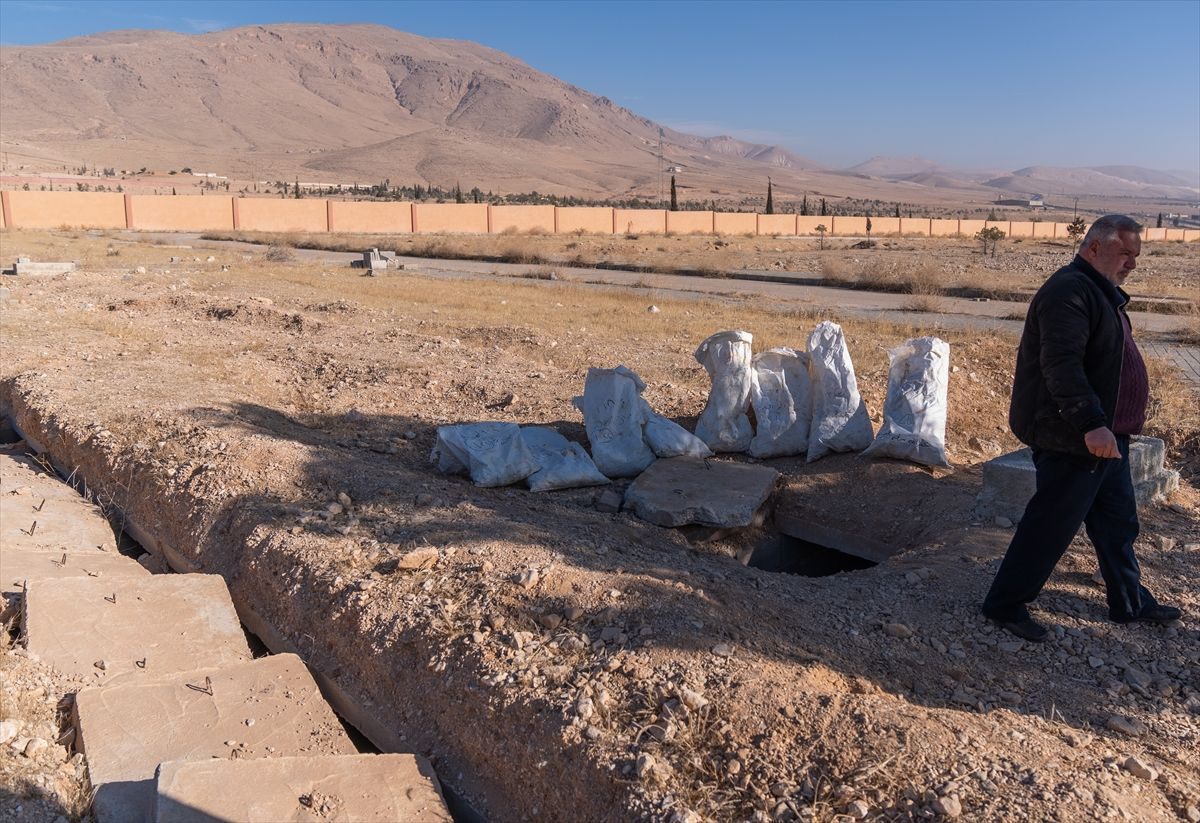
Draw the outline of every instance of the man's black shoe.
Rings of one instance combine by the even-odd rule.
[[[1180,619],[1182,615],[1180,608],[1167,605],[1153,604],[1145,607],[1136,615],[1128,615],[1112,616],[1113,621],[1122,624],[1126,624],[1134,622],[1146,622],[1160,624],[1166,624]]]
[[[1014,635],[1027,641],[1039,643],[1045,641],[1049,634],[1048,629],[1034,620],[1030,616],[1017,620],[1002,620],[994,618],[989,618],[999,626]]]

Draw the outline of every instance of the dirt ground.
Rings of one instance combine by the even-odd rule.
[[[1017,445],[1004,426],[1014,340],[997,333],[942,330],[951,347],[949,470],[843,455],[806,465],[795,459],[764,461],[786,474],[782,501],[892,546],[897,555],[873,568],[821,577],[772,574],[737,562],[768,530],[724,536],[665,529],[595,509],[596,488],[534,495],[521,488],[481,489],[428,465],[437,425],[487,419],[551,425],[583,442],[582,420],[570,404],[590,366],[628,365],[646,381],[654,409],[690,427],[704,405],[709,380],[691,353],[712,332],[738,327],[755,333],[755,349],[800,344],[821,318],[842,322],[872,419],[878,427],[888,364],[883,348],[925,331],[798,306],[766,308],[746,299],[685,299],[544,280],[440,279],[398,273],[370,279],[348,268],[265,260],[263,255],[118,242],[101,234],[10,232],[2,236],[4,258],[80,259],[81,271],[52,277],[4,278],[0,406],[92,484],[98,496],[200,568],[225,574],[235,597],[285,634],[311,663],[387,720],[401,741],[431,756],[441,776],[493,819],[779,820],[960,817],[975,820],[1200,820],[1200,585],[1200,492],[1187,482],[1170,504],[1146,511],[1138,549],[1147,583],[1161,600],[1181,605],[1186,619],[1169,628],[1109,624],[1093,556],[1082,539],[1071,549],[1037,606],[1056,636],[1035,648],[991,628],[976,611],[1011,533],[974,511],[982,461]],[[1196,396],[1157,364],[1151,432],[1168,436],[1174,466],[1194,459]],[[656,238],[652,242],[701,258],[710,238]],[[1161,256],[1166,280],[1186,281],[1189,250]],[[767,262],[748,254],[713,265],[756,268]]]

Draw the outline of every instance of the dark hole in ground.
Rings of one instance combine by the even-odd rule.
[[[814,577],[826,576],[843,572],[862,570],[876,566],[876,562],[818,543],[780,533],[773,536],[755,549],[747,561],[747,565],[766,571],[786,573]]]

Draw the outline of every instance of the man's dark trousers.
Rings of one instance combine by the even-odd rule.
[[[1027,506],[982,608],[985,615],[999,621],[1018,621],[1029,616],[1025,605],[1036,599],[1082,523],[1097,553],[1100,570],[1106,585],[1110,617],[1117,620],[1133,618],[1156,601],[1140,583],[1140,571],[1132,543],[1140,532],[1129,466],[1129,436],[1116,435],[1121,459],[1105,459],[1034,448],[1033,457],[1036,469],[1036,491]]]

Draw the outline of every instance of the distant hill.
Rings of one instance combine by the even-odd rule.
[[[906,202],[960,209],[986,203],[1007,192],[1196,198],[1195,182],[1175,173],[1125,167],[1079,170],[1032,167],[1009,173],[960,171],[922,158],[877,157],[848,170],[832,171],[782,148],[725,137],[702,137],[668,129],[607,99],[538,71],[516,58],[473,42],[429,39],[377,25],[282,24],[245,27],[198,35],[153,31],[115,31],[46,45],[0,47],[0,144],[10,165],[45,171],[79,166],[161,170],[189,168],[249,180],[371,184],[384,180],[511,193],[533,191],[594,198],[659,197],[675,168],[682,200],[753,203],[765,196],[767,176],[773,180],[777,203],[820,197]]]

